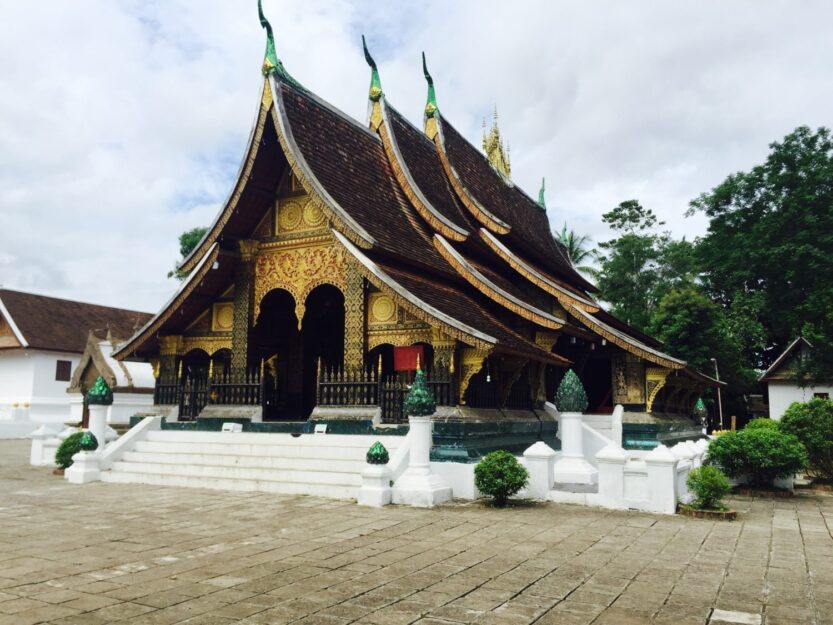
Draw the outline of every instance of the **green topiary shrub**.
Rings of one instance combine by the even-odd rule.
[[[555,402],[557,409],[561,412],[583,412],[588,407],[588,399],[584,388],[580,380],[573,370],[569,369],[560,383],[556,393]]]
[[[730,492],[731,486],[728,479],[721,470],[713,466],[706,465],[692,470],[687,479],[687,486],[695,497],[694,506],[700,509],[723,509],[721,499]]]
[[[475,467],[475,484],[479,491],[493,498],[493,504],[497,507],[504,507],[509,497],[515,494],[527,485],[529,476],[527,470],[517,460],[513,454],[507,451],[499,450],[487,454]]]
[[[779,423],[779,429],[784,433],[793,435],[805,446],[809,459],[808,467],[812,475],[827,480],[833,480],[833,400],[816,398],[806,403],[793,403],[784,414]]]
[[[436,410],[436,403],[432,393],[425,382],[423,370],[418,369],[412,386],[407,395],[403,404],[403,410],[405,415],[410,416],[428,416],[433,415]]]
[[[82,442],[85,432],[81,431],[72,434],[62,441],[56,450],[55,457],[55,462],[59,468],[65,469],[69,467],[73,464],[72,457],[77,453],[82,451]]]
[[[795,436],[784,434],[778,428],[748,428],[735,432],[729,432],[711,441],[708,450],[708,464],[717,465],[729,476],[735,478],[747,477],[753,487],[762,488],[771,488],[774,478],[791,476],[807,466],[807,455],[803,446]]]
[[[776,428],[778,427],[778,423],[772,419],[766,418],[755,418],[747,423],[744,429],[757,429]]]

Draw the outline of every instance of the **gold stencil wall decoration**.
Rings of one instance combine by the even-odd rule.
[[[197,349],[202,350],[210,356],[212,356],[218,351],[222,349],[232,349],[232,338],[229,334],[228,336],[205,336],[183,337],[182,346],[182,353],[186,354],[192,350]]]
[[[276,209],[276,234],[283,234],[321,229],[326,226],[326,218],[320,207],[307,195],[301,195],[279,200]]]
[[[286,289],[294,298],[299,327],[302,323],[306,298],[313,289],[323,284],[330,284],[344,292],[345,286],[346,256],[342,247],[336,247],[329,241],[324,244],[261,249],[255,264],[254,310],[253,319],[257,319],[264,296],[273,289]]]
[[[291,200],[281,201],[278,207],[278,220],[277,218],[278,227],[277,231],[281,233],[299,230],[303,219],[303,204],[301,199],[292,199]]]
[[[369,297],[370,310],[369,323],[371,325],[387,324],[396,322],[395,318],[396,314],[396,306],[393,300],[388,295],[381,293],[371,293]]]
[[[213,303],[212,312],[212,321],[211,330],[214,332],[230,332],[233,327],[234,316],[233,311],[233,302]]]
[[[399,328],[397,329],[371,330],[368,332],[367,349],[369,351],[382,344],[389,344],[395,346],[409,346],[419,343],[430,343],[431,339],[431,328]]]

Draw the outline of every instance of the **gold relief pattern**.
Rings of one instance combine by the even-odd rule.
[[[364,278],[355,266],[355,261],[350,261],[346,268],[344,293],[345,305],[344,359],[344,365],[360,367],[364,362],[365,316],[365,289]]]
[[[171,335],[167,336],[163,336],[159,337],[160,351],[160,355],[165,356],[177,355],[181,353],[182,336],[178,335]]]
[[[418,343],[430,343],[431,339],[431,332],[430,328],[393,328],[395,329],[374,330],[368,331],[368,342],[367,349],[369,351],[383,344],[389,344],[395,346],[408,346]]]
[[[323,284],[330,284],[345,292],[346,257],[343,247],[328,243],[304,247],[281,247],[262,250],[255,263],[254,308],[253,318],[257,319],[263,298],[269,291],[279,288],[287,290],[292,296],[295,302],[295,309],[300,329],[304,315],[306,298],[314,288]]]
[[[222,303],[214,303],[212,309],[212,319],[211,330],[214,332],[228,332],[232,330],[234,320],[233,303],[228,302]]]
[[[557,341],[559,334],[550,332],[536,331],[535,336],[535,343],[547,352],[550,352]]]
[[[645,372],[646,388],[646,412],[651,413],[653,408],[653,404],[658,394],[665,385],[667,378],[670,373],[669,369],[657,367],[648,367]]]
[[[276,234],[283,234],[320,229],[326,225],[326,217],[320,206],[307,194],[279,200],[276,209]]]
[[[464,404],[464,396],[472,377],[480,371],[486,358],[489,354],[491,350],[487,349],[481,349],[468,347],[464,347],[461,351],[461,371],[459,391],[459,404]]]
[[[192,350],[199,349],[211,356],[221,349],[231,349],[232,345],[232,338],[230,334],[226,336],[206,336],[184,337],[182,341],[182,354],[186,354]]]
[[[614,403],[631,404],[645,404],[644,364],[639,358],[628,354],[622,354],[612,359],[613,397]]]
[[[368,322],[370,325],[374,325],[391,323],[395,323],[394,318],[397,312],[396,305],[390,297],[382,293],[372,293],[369,297],[369,302],[370,314]]]

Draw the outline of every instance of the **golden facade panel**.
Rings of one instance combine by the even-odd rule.
[[[212,332],[229,332],[233,329],[234,314],[232,302],[213,303],[212,310],[212,321],[211,328]]]

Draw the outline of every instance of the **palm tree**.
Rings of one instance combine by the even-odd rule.
[[[579,271],[592,277],[595,273],[595,268],[589,265],[581,265],[587,261],[591,261],[596,258],[596,250],[591,247],[591,239],[586,235],[579,235],[573,230],[567,231],[566,222],[560,235],[555,237],[564,245],[568,258],[573,266]]]

